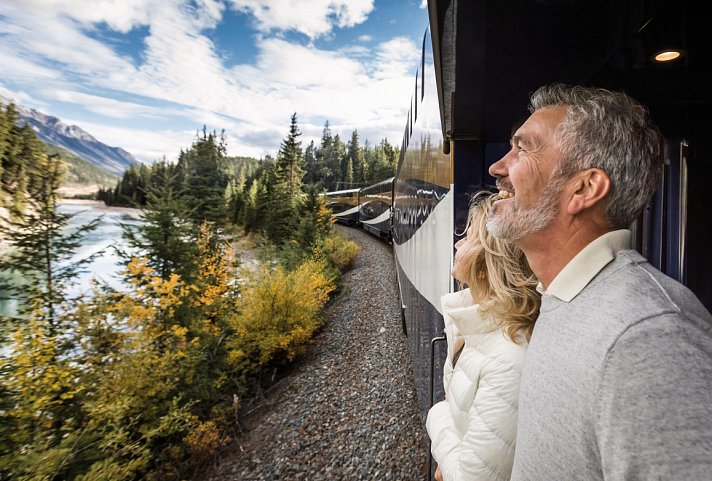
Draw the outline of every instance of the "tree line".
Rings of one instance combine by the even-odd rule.
[[[123,289],[117,289],[96,280],[89,294],[72,298],[67,292],[92,259],[73,258],[84,237],[95,229],[99,220],[68,230],[71,217],[58,209],[62,167],[58,158],[39,153],[24,191],[16,182],[1,185],[3,208],[0,231],[8,246],[0,258],[0,291],[17,301],[17,311],[0,319],[0,479],[100,481],[188,479],[196,474],[239,430],[241,407],[280,366],[292,362],[323,322],[322,307],[339,287],[339,274],[351,265],[359,248],[332,231],[330,211],[314,186],[305,186],[296,115],[274,161],[229,163],[223,134],[203,130],[175,164],[160,161],[146,171],[137,166],[133,171],[143,183],[125,191],[141,209],[142,223],[123,228],[127,248],[121,249]],[[241,269],[232,243],[247,230],[259,244],[265,261],[254,271]],[[25,202],[15,202],[19,189]]]
[[[298,139],[300,135],[295,112],[291,119],[288,136],[283,143],[276,159],[268,155],[262,159],[243,157],[224,157],[224,168],[230,171],[231,183],[228,195],[249,191],[254,182],[267,183],[273,180],[275,170],[286,169],[293,189],[303,185],[329,191],[367,186],[393,176],[400,151],[385,139],[375,146],[366,141],[362,147],[357,129],[352,132],[350,140],[344,143],[338,134],[333,135],[328,121],[326,121],[319,145],[311,141],[304,149]],[[164,160],[148,165],[132,165],[113,189],[101,189],[96,196],[110,205],[143,205],[145,201],[145,190],[155,183],[155,179],[164,175],[167,170],[176,175],[176,187],[185,180],[186,173],[190,170],[190,154],[181,151],[177,164],[169,164]]]
[[[43,144],[37,137],[29,124],[17,126],[18,118],[14,105],[10,104],[3,107],[0,103],[0,203],[7,205],[12,205],[18,209],[23,209],[28,200],[28,193],[36,192],[42,182],[40,173],[44,167],[44,151]]]

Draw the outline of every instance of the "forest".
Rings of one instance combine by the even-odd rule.
[[[16,126],[11,104],[0,111],[0,292],[18,301],[17,313],[0,318],[0,480],[189,480],[239,433],[241,406],[274,378],[276,373],[305,352],[306,343],[324,323],[323,308],[340,288],[340,275],[353,264],[359,247],[334,232],[330,212],[319,192],[340,182],[369,182],[377,175],[391,176],[396,152],[385,142],[376,147],[359,148],[356,131],[346,146],[325,125],[323,144],[302,149],[295,113],[275,159],[229,159],[224,134],[202,130],[189,148],[180,151],[178,163],[158,162],[150,167],[133,167],[114,189],[99,194],[111,202],[129,202],[141,209],[142,223],[123,229],[128,248],[120,252],[126,289],[118,290],[96,280],[89,295],[72,299],[66,293],[91,258],[69,263],[84,237],[96,227],[96,220],[71,231],[66,228],[71,216],[58,211],[58,190],[67,169],[57,155],[48,154],[30,128]],[[249,235],[260,248],[262,263],[256,270],[242,269],[234,241]]]

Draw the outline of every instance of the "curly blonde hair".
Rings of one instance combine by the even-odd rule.
[[[487,231],[486,222],[493,203],[498,197],[490,192],[482,191],[473,197],[470,204],[466,229],[467,238],[478,242],[466,242],[459,248],[458,258],[460,282],[470,288],[471,294],[483,317],[492,317],[514,343],[519,343],[524,339],[529,340],[539,311],[541,295],[536,291],[538,281],[532,271],[522,250],[509,241],[491,236]]]

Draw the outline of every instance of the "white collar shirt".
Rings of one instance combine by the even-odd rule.
[[[605,266],[613,260],[620,251],[630,249],[631,233],[627,228],[609,232],[599,237],[590,243],[583,249],[563,268],[546,289],[540,282],[536,289],[543,295],[551,295],[567,303],[572,301]]]

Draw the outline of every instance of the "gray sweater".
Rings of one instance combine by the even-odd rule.
[[[522,377],[518,433],[512,480],[562,481],[567,480],[712,480],[712,316],[688,289],[655,269],[634,250],[621,251],[569,304],[549,295],[543,295],[541,312],[532,337]]]

